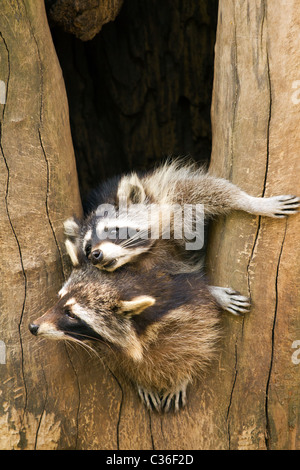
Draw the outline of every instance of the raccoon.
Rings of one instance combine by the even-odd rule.
[[[156,262],[156,258],[162,259],[161,253],[165,253],[165,262],[171,264],[170,269],[173,273],[182,269],[179,259],[186,265],[189,272],[195,261],[189,263],[194,253],[186,253],[184,238],[174,239],[174,222],[177,212],[186,204],[203,206],[205,218],[229,213],[233,210],[240,210],[257,215],[279,218],[298,212],[300,205],[300,198],[288,195],[266,198],[252,197],[228,181],[212,176],[191,164],[184,164],[179,161],[174,161],[165,164],[153,171],[141,177],[134,173],[113,180],[111,184],[107,182],[104,189],[98,191],[98,205],[95,194],[93,208],[81,223],[71,218],[64,223],[67,249],[75,265],[78,261],[78,257],[84,254],[97,267],[111,272],[129,262],[138,261],[152,267]],[[159,239],[147,237],[145,233],[145,224],[152,234],[154,230],[150,222],[159,224],[157,230],[161,235]],[[150,221],[147,216],[151,207],[157,207],[160,218],[154,216]],[[105,210],[105,203],[112,205],[115,209],[113,220]],[[120,210],[120,201],[125,201],[126,210]],[[170,228],[169,237],[171,244],[163,236]],[[152,256],[146,259],[143,254],[148,253]],[[176,258],[172,266],[172,255]],[[99,207],[104,207],[104,211],[99,211]],[[123,236],[118,236],[122,230]],[[175,207],[175,213],[171,210]]]
[[[203,268],[203,257],[195,250],[186,250],[187,239],[194,235],[193,230],[184,237],[175,237],[176,220],[180,220],[182,209],[186,204],[196,206],[201,204],[204,208],[204,220],[218,215],[227,214],[233,210],[242,210],[252,214],[280,218],[296,213],[300,206],[300,198],[288,195],[266,198],[252,197],[228,181],[213,176],[192,164],[179,160],[167,162],[153,171],[142,176],[135,173],[118,178],[106,183],[98,192],[94,193],[93,203],[88,214],[81,223],[72,218],[65,221],[66,247],[74,266],[80,264],[81,258],[86,258],[99,269],[113,271],[128,263],[135,263],[142,272],[153,268],[157,263],[164,263],[164,269],[171,273],[190,272],[200,272]],[[210,290],[222,308],[233,313],[243,313],[250,301],[232,289],[217,288],[213,286]],[[105,202],[115,209],[112,218],[105,209]],[[160,233],[160,237],[150,237],[155,230]],[[187,224],[191,227],[193,222],[189,220]],[[152,218],[148,218],[151,209]]]
[[[88,262],[83,262],[80,267],[74,269],[59,293],[59,299],[55,306],[28,326],[34,336],[78,342],[93,342],[99,346],[103,352],[106,363],[116,374],[123,374],[135,387],[144,404],[149,408],[159,412],[173,410],[177,411],[186,404],[186,388],[197,377],[202,377],[207,368],[217,356],[219,342],[222,335],[220,310],[209,290],[205,280],[200,273],[172,274],[164,271],[158,266],[144,273],[133,267],[127,266],[109,273],[97,269]]]

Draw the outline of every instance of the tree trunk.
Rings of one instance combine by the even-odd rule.
[[[63,2],[59,0],[46,0],[46,4],[49,4],[49,13],[50,21],[62,27],[68,32],[73,34],[80,39],[84,41],[91,40],[101,29],[103,25],[115,19],[116,16],[119,12],[123,2],[123,0],[112,0],[108,1],[98,0],[64,0]]]
[[[223,411],[226,415],[228,446],[234,449],[299,449],[300,383],[300,366],[292,360],[294,342],[299,340],[300,320],[299,313],[300,301],[299,286],[300,264],[300,216],[293,216],[285,220],[271,220],[238,213],[217,222],[212,229],[208,261],[214,284],[228,285],[251,296],[253,306],[249,315],[242,319],[226,318],[227,335],[221,362]],[[220,0],[215,65],[215,78],[212,110],[213,144],[211,172],[230,180],[254,196],[269,196],[281,194],[300,194],[299,92],[300,85],[297,65],[300,59],[299,37],[300,33],[300,4],[295,0],[273,2],[261,0],[246,2]]]
[[[296,448],[299,429],[299,367],[292,359],[292,345],[299,339],[299,294],[296,290],[299,276],[299,216],[278,222],[237,213],[216,223],[211,233],[208,263],[215,284],[228,285],[252,296],[253,309],[244,319],[224,314],[225,335],[219,362],[213,365],[204,382],[188,388],[188,407],[178,414],[160,415],[147,411],[129,385],[113,375],[99,359],[82,350],[46,340],[38,341],[30,335],[27,325],[55,302],[56,294],[69,270],[63,246],[62,221],[74,213],[80,215],[81,209],[64,86],[48,27],[43,2],[2,0],[0,15],[0,102],[1,110],[0,165],[1,279],[0,302],[0,449],[47,449],[263,449]],[[300,9],[295,0],[274,2],[268,1],[239,2],[220,0],[213,105],[213,150],[211,168],[214,173],[229,178],[254,196],[284,193],[299,193],[299,175],[297,121],[299,80],[293,65],[298,63],[300,52],[298,44]]]
[[[35,344],[30,337],[27,324],[53,303],[56,294],[68,272],[67,260],[64,253],[62,221],[73,213],[80,216],[81,209],[76,170],[69,125],[68,108],[62,75],[52,42],[42,1],[18,1],[2,0],[0,14],[0,120],[1,124],[0,147],[0,215],[1,235],[0,339],[5,347],[5,364],[0,364],[0,449],[10,449],[55,448],[59,445],[66,448],[73,444],[76,433],[76,418],[79,398],[73,392],[78,389],[77,378],[64,345],[53,346],[50,342]]]

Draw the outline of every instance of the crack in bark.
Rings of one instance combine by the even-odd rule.
[[[79,415],[81,403],[81,394],[80,383],[78,375],[75,367],[72,361],[70,353],[67,347],[67,343],[65,343],[65,349],[76,379],[78,394],[78,405],[77,409],[75,422],[76,424],[76,433],[74,450],[77,450],[78,443],[79,429]]]
[[[270,130],[272,115],[272,107],[273,103],[272,94],[272,90],[271,81],[270,70],[269,53],[268,48],[266,45],[266,49],[267,71],[268,82],[269,94],[269,113],[267,127],[267,143],[266,162],[266,166],[264,182],[263,188],[262,197],[265,195],[267,179],[269,166],[270,146]],[[264,6],[265,8],[265,4],[264,2]]]
[[[238,73],[238,63],[237,40],[237,31],[235,11],[235,5],[233,6],[234,16],[233,20],[234,26],[234,41],[233,45],[234,49],[234,63],[233,61],[234,68],[234,72],[235,94],[233,106],[233,114],[231,127],[232,135],[231,133],[230,152],[230,166],[229,179],[232,180],[233,170],[233,166],[234,144],[234,131],[237,113],[238,100],[240,92],[240,87]]]
[[[276,295],[274,313],[272,330],[271,351],[271,355],[268,376],[266,385],[265,404],[265,413],[266,425],[265,440],[266,448],[270,450],[270,431],[269,408],[268,406],[269,402],[269,388],[272,371],[274,352],[275,329],[277,317],[278,297],[278,280],[280,264],[282,253],[287,231],[287,221],[279,255],[276,272],[275,285],[275,291]],[[272,93],[272,86],[270,70],[270,66],[268,44],[266,44],[267,79],[269,94],[269,113],[268,117],[266,138],[267,142],[266,155],[266,165],[262,193],[263,198],[265,195],[269,168],[270,148],[270,131],[272,116],[272,106],[273,102]],[[250,277],[249,273],[250,267],[258,241],[261,227],[261,217],[259,217],[257,229],[253,246],[247,267],[248,277],[248,284],[249,296],[251,291],[250,286]],[[266,5],[265,0],[263,0],[263,6],[264,12],[262,20],[262,37],[263,31],[263,27],[266,17]]]
[[[235,10],[235,6],[233,3],[233,8],[234,16],[233,20],[234,26],[234,45],[233,43],[234,51],[234,73],[235,93],[235,97],[233,105],[233,114],[231,126],[231,138],[230,147],[231,145],[230,154],[230,166],[229,179],[232,180],[233,170],[234,141],[234,131],[237,114],[238,100],[240,92],[240,87],[238,75],[238,62],[237,39],[237,30]],[[238,370],[237,365],[238,361],[237,346],[237,340],[236,338],[235,347],[235,358],[234,377],[229,399],[229,403],[227,409],[227,415],[226,420],[227,424],[228,444],[229,450],[231,446],[231,438],[229,421],[229,417],[232,404],[233,395],[237,378]],[[243,318],[242,335],[243,335],[244,318]]]
[[[35,437],[34,450],[37,450],[37,446],[38,436],[42,420],[43,417],[46,409],[46,406],[48,394],[48,388],[45,373],[43,367],[42,369],[44,377],[44,380],[46,384],[46,395],[44,403],[44,406],[38,422],[38,424]]]
[[[21,246],[19,241],[11,218],[9,209],[8,204],[9,190],[10,180],[10,171],[5,154],[3,146],[3,125],[5,117],[6,105],[8,96],[10,76],[11,72],[10,59],[10,54],[8,46],[4,38],[2,33],[0,31],[0,36],[7,52],[8,72],[6,86],[6,97],[5,104],[3,104],[2,120],[0,123],[0,147],[3,160],[6,168],[7,174],[7,179],[5,195],[5,206],[8,219],[11,229],[17,245],[19,254],[20,262],[22,273],[24,280],[24,298],[21,311],[20,319],[18,325],[19,340],[20,344],[21,356],[21,370],[25,393],[25,403],[23,413],[23,415],[21,419],[20,436],[21,437],[25,413],[28,401],[28,392],[25,378],[24,367],[24,354],[22,337],[21,332],[21,327],[23,319],[27,297],[27,277],[24,265],[22,253]]]
[[[26,6],[23,0],[23,4],[27,15],[27,19],[30,33],[36,46],[37,53],[39,65],[40,79],[40,114],[39,119],[38,134],[41,147],[45,161],[47,172],[47,181],[46,185],[47,187],[45,204],[47,217],[53,236],[59,256],[61,267],[62,272],[62,276],[65,281],[66,278],[61,251],[50,216],[49,205],[50,179],[50,166],[45,149],[43,143],[42,138],[42,134],[41,130],[43,125],[43,117],[44,95],[44,83],[43,64],[38,43],[31,23],[29,17]]]
[[[265,196],[268,174],[269,168],[270,146],[270,130],[272,115],[272,92],[270,71],[269,52],[266,44],[266,46],[267,77],[269,93],[269,110],[266,137],[267,142],[266,145],[266,164],[261,198]],[[276,321],[277,307],[277,298],[278,294],[277,287],[278,273],[280,261],[285,235],[284,235],[277,267],[276,286],[276,301],[272,335],[272,347],[270,367],[269,372],[266,389],[265,409],[266,419],[266,435],[268,436],[269,430],[268,405],[268,392],[273,360],[274,348],[274,330]],[[261,228],[261,216],[259,216],[254,240],[247,267],[247,274],[248,294],[251,299],[250,271],[250,267],[253,260],[255,251],[258,241]],[[227,414],[229,449],[231,439],[230,434],[229,417],[232,400],[238,372],[237,365],[238,360],[237,357],[237,341],[235,345],[236,349],[235,378],[233,382]],[[237,95],[234,105],[234,112],[232,124],[231,165],[231,171],[232,169],[233,143],[233,132],[236,115]],[[262,44],[263,31],[266,18],[266,5],[265,0],[262,0],[263,9],[263,13],[261,31],[261,42]],[[235,54],[235,61],[236,80],[238,80],[237,69],[237,54]],[[242,336],[243,338],[244,324],[245,320],[243,317],[242,328]],[[235,48],[236,46],[236,26],[234,18],[235,30]],[[268,437],[266,437],[266,447],[269,448]]]
[[[34,40],[36,44],[37,50],[38,48],[37,42],[36,40],[33,33],[31,24],[29,20],[28,14],[25,3],[26,2],[22,1],[24,9],[26,13],[26,17],[28,22],[29,28],[30,33]],[[41,413],[36,432],[35,439],[35,447],[37,444],[39,431],[42,418],[43,415],[45,411],[46,402],[45,400],[43,407],[42,413]],[[40,112],[40,122],[41,124],[42,114],[42,73],[41,75],[40,96],[41,97]],[[24,408],[23,414],[25,415],[27,407],[28,401],[26,401]],[[20,339],[21,337],[21,327],[23,318],[21,316],[20,326],[19,324],[20,330]],[[24,383],[25,385],[25,376],[23,372],[23,377]],[[18,1],[17,4],[20,11],[20,4]]]
[[[266,448],[270,450],[270,433],[269,406],[268,408],[269,401],[269,388],[272,371],[273,364],[274,350],[274,342],[275,328],[277,316],[278,298],[278,279],[280,263],[283,249],[284,242],[286,237],[287,227],[287,221],[286,223],[285,230],[278,259],[277,270],[276,269],[275,289],[276,297],[272,330],[271,353],[268,378],[267,379],[265,401],[265,413],[266,425],[265,440]],[[267,156],[266,167],[263,191],[263,197],[265,194],[268,172],[270,152],[270,129],[272,117],[272,106],[273,102],[272,91],[272,86],[270,68],[270,63],[269,54],[268,43],[266,43],[266,49],[267,71],[269,94],[269,112],[267,130]],[[267,15],[266,4],[265,0],[263,0],[264,13],[263,18],[263,22]]]
[[[45,204],[47,217],[48,219],[49,225],[51,229],[56,247],[59,254],[59,258],[61,267],[62,277],[64,281],[66,280],[66,276],[63,262],[62,253],[60,248],[50,216],[49,207],[48,200],[49,202],[50,184],[50,167],[46,152],[43,143],[40,127],[39,125],[38,132],[41,147],[44,157],[46,165],[47,173],[47,191]]]
[[[272,329],[271,355],[270,361],[269,372],[266,387],[265,409],[266,423],[266,435],[265,440],[267,449],[270,450],[271,446],[271,435],[269,413],[269,391],[270,381],[272,373],[274,355],[275,337],[275,330],[277,317],[278,303],[278,282],[280,265],[284,244],[287,232],[288,221],[286,221],[284,234],[279,255],[278,260],[276,272],[275,285],[275,302],[274,315]]]
[[[232,403],[233,394],[238,373],[237,364],[238,360],[237,349],[237,341],[235,344],[235,371],[234,378],[231,391],[229,403],[227,410],[227,415],[226,419],[227,423],[228,443],[228,450],[232,449],[231,448],[231,436],[230,431],[229,416]]]
[[[11,218],[10,213],[8,207],[8,198],[10,177],[10,173],[8,164],[5,156],[4,151],[2,144],[2,124],[0,124],[0,146],[2,157],[4,161],[6,167],[7,173],[7,182],[5,200],[6,211],[9,222],[12,232],[17,244],[19,254],[22,273],[24,280],[24,298],[20,318],[18,325],[19,339],[20,343],[21,355],[21,368],[24,387],[25,393],[25,404],[23,412],[23,416],[21,420],[21,428],[23,427],[22,425],[28,401],[28,392],[25,378],[24,369],[24,354],[22,336],[21,331],[21,327],[23,319],[27,297],[27,277],[23,261],[21,246],[19,241],[13,224]]]
[[[26,19],[28,23],[29,31],[36,46],[39,65],[40,79],[40,90],[39,94],[40,98],[39,123],[38,128],[38,134],[39,140],[46,166],[47,177],[46,186],[46,196],[45,205],[48,222],[53,235],[54,240],[59,256],[63,281],[66,279],[66,273],[65,275],[63,260],[61,251],[50,216],[49,205],[50,181],[50,166],[45,148],[43,144],[41,128],[43,127],[43,109],[44,103],[43,99],[44,87],[44,82],[43,65],[37,38],[36,38],[24,0],[21,0],[26,14]],[[68,355],[72,368],[77,379],[79,398],[79,403],[77,413],[76,430],[77,428],[76,441],[76,445],[77,447],[78,431],[78,419],[80,403],[80,389],[77,375],[73,364]],[[40,417],[38,426],[36,431],[35,442],[35,446],[37,445],[38,435],[43,414],[44,414],[46,406],[46,400],[45,400],[42,412]],[[22,315],[19,327],[20,333],[20,340],[21,338],[21,326],[23,317]],[[24,409],[24,416],[25,414],[28,400],[26,398],[26,403]],[[23,372],[24,385],[26,389],[24,370]],[[44,374],[46,387],[47,387],[47,382]],[[17,2],[19,9],[21,5]]]
[[[155,450],[154,438],[152,428],[151,412],[152,411],[148,410],[149,422],[150,439],[151,439],[152,450]]]
[[[117,450],[120,450],[120,425],[122,410],[124,398],[124,394],[122,386],[120,382],[116,376],[107,364],[105,364],[110,373],[115,380],[120,389],[121,393],[121,397],[119,411],[117,424],[116,429],[117,446]]]

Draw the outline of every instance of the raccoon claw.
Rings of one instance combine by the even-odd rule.
[[[290,195],[283,195],[263,199],[265,206],[265,213],[261,214],[271,217],[280,219],[286,217],[286,216],[295,214],[299,212],[300,206],[300,198],[296,196]]]
[[[229,288],[218,287],[212,286],[214,287],[210,287],[210,291],[221,308],[229,312],[234,315],[241,316],[249,311],[251,304],[249,298],[241,295],[233,289]]]
[[[142,387],[138,386],[138,392],[141,399],[144,404],[149,411],[154,409],[158,412],[169,412],[173,406],[175,412],[177,412],[186,405],[186,390],[187,384],[184,384],[182,387],[174,392],[167,392],[163,394],[147,390]]]
[[[247,313],[250,309],[251,305],[250,300],[249,298],[241,295],[237,292],[231,289],[226,289],[226,293],[228,294],[229,298],[229,302],[227,306],[226,310],[232,314],[241,316],[242,314]]]
[[[148,410],[153,410],[153,407],[156,411],[160,412],[161,410],[161,401],[159,396],[158,393],[146,390],[138,385],[138,392],[141,399],[144,404]]]
[[[182,388],[173,393],[165,393],[161,401],[162,410],[165,412],[169,412],[173,402],[174,406],[174,411],[177,412],[186,405],[186,383]]]

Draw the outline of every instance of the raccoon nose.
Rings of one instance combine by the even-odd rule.
[[[98,264],[103,258],[103,252],[100,250],[95,250],[91,252],[91,260],[93,264]]]
[[[34,335],[37,335],[39,327],[39,325],[33,324],[29,324],[29,328],[30,332]]]

